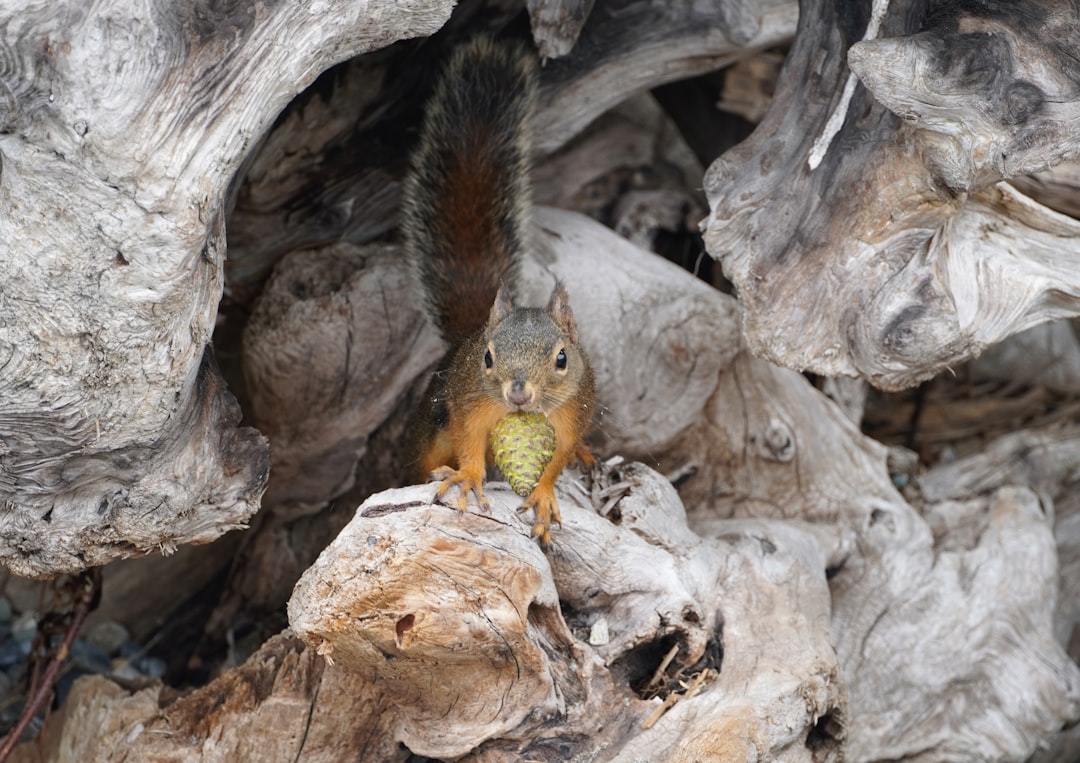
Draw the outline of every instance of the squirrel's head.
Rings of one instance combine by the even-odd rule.
[[[482,371],[486,390],[494,399],[501,399],[509,411],[550,413],[573,398],[588,367],[587,360],[579,345],[576,325],[565,288],[557,283],[546,308],[515,308],[503,289],[499,290],[485,332],[486,347],[482,359]]]

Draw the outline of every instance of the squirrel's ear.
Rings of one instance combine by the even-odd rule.
[[[578,344],[578,335],[575,318],[569,303],[569,296],[561,281],[557,281],[550,298],[546,310],[552,319],[566,334],[572,344]]]
[[[505,284],[500,283],[489,317],[489,325],[493,326],[501,322],[513,309],[513,304],[510,295],[510,291]]]

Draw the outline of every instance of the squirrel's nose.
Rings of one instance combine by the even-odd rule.
[[[534,396],[531,386],[525,380],[513,380],[505,393],[505,397],[510,404],[514,406],[521,407],[527,406],[532,403]]]

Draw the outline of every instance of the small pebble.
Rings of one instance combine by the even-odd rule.
[[[38,617],[36,612],[31,609],[19,615],[12,624],[12,636],[17,641],[31,642],[36,634],[38,625]]]
[[[162,678],[166,672],[167,666],[166,661],[158,657],[146,656],[136,660],[134,665],[143,675],[154,678]]]
[[[591,628],[588,641],[592,646],[602,646],[608,644],[610,640],[610,636],[608,624],[606,618],[600,616],[593,624]]]
[[[113,662],[113,667],[111,674],[113,677],[126,680],[136,680],[144,677],[142,673],[129,661],[123,658],[116,658]]]
[[[108,619],[95,624],[86,631],[85,640],[102,648],[110,655],[115,655],[126,642],[130,641],[130,633],[122,624]]]
[[[140,644],[132,640],[128,640],[121,644],[117,653],[121,657],[127,659],[133,658],[143,653],[145,648]]]
[[[74,665],[83,670],[90,673],[109,673],[112,669],[111,659],[107,651],[98,645],[77,638],[72,645],[70,653]]]
[[[12,637],[0,642],[0,669],[6,669],[25,660],[29,652],[29,643],[16,641]]]
[[[0,705],[0,727],[4,728],[6,733],[14,725],[20,716],[25,705],[25,698],[16,701],[6,702]]]

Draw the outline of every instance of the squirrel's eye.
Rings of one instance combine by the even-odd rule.
[[[490,370],[493,366],[493,356],[489,348],[485,353],[484,358],[484,362],[486,369]]]
[[[556,356],[555,361],[555,366],[557,370],[565,370],[567,366],[567,357],[564,349],[560,349]]]

